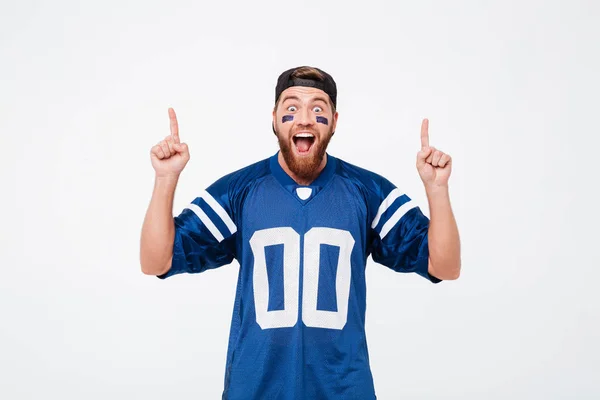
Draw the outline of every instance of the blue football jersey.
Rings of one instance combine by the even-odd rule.
[[[435,283],[441,281],[428,273],[428,219],[407,195],[382,176],[353,165],[328,154],[326,166],[317,179],[308,186],[297,185],[282,169],[276,155],[227,175],[213,183],[174,219],[176,228],[171,269],[162,278],[182,273],[198,273],[230,263],[236,258],[240,265],[227,353],[223,399],[376,399],[370,366],[365,331],[366,294],[365,268],[368,257],[398,272],[414,272]]]

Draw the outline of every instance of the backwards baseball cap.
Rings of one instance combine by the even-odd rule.
[[[310,79],[304,78],[291,78],[294,72],[301,68],[308,68],[306,67],[296,67],[283,72],[278,79],[275,92],[275,102],[276,104],[282,92],[290,87],[297,86],[313,87],[322,90],[328,94],[334,106],[337,107],[336,103],[337,95],[337,88],[334,79],[327,73],[318,68],[312,67],[308,67],[309,68],[313,68],[321,73],[323,78],[322,80],[311,78]]]

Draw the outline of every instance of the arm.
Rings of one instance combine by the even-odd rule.
[[[442,280],[451,280],[459,278],[461,265],[460,250],[460,240],[457,225],[451,208],[448,187],[426,189],[430,212],[430,224],[428,232],[429,261],[429,265],[428,269],[430,274]]]
[[[187,145],[180,142],[176,114],[171,107],[169,113],[171,134],[151,149],[151,162],[156,174],[155,183],[149,207],[145,216],[142,228],[140,246],[140,261],[142,272],[149,275],[160,275],[166,273],[171,267],[171,263],[175,233],[174,219],[172,214],[174,195],[179,177],[190,157]]]
[[[442,280],[451,280],[459,278],[461,266],[459,233],[450,204],[448,182],[451,171],[452,161],[449,155],[429,146],[428,120],[424,118],[421,129],[421,150],[417,156],[417,169],[425,187],[430,210],[430,224],[428,232],[428,240],[429,258],[428,273]]]
[[[174,195],[178,178],[160,177],[156,177],[152,197],[142,227],[140,249],[140,258],[142,273],[150,275],[160,275],[165,273],[170,269],[173,249],[175,230],[172,212],[173,207]]]

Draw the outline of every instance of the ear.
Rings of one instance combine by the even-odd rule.
[[[274,134],[277,135],[277,134],[274,127],[276,123],[276,109],[274,109],[272,113],[272,129]]]
[[[332,134],[335,133],[338,119],[338,112],[336,111],[333,117],[332,132]]]

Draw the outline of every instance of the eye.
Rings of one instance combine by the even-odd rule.
[[[321,107],[319,106],[315,106],[313,109],[314,112],[319,113],[323,111]]]
[[[287,111],[292,112],[298,111],[297,110],[296,106],[288,106]]]

